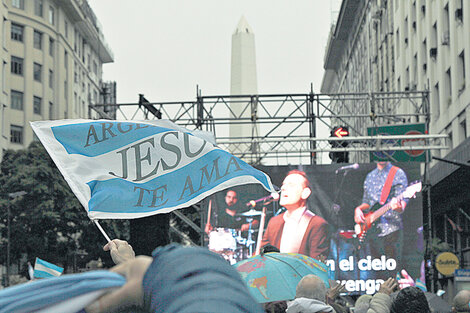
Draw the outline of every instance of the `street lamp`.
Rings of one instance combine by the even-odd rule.
[[[7,263],[6,265],[7,269],[7,273],[5,282],[7,287],[10,285],[10,280],[9,282],[10,274],[10,216],[11,212],[10,211],[11,204],[10,202],[7,206]],[[17,191],[19,192],[9,193],[8,195],[12,200],[13,201],[17,198],[27,194],[25,191]]]

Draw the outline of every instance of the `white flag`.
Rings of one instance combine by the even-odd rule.
[[[90,218],[106,219],[111,218],[135,218],[169,212],[175,209],[187,207],[200,201],[211,194],[233,186],[251,183],[261,184],[268,192],[274,192],[270,177],[203,138],[200,133],[190,131],[166,120],[150,121],[69,120],[31,122],[32,127],[79,200],[87,211]]]

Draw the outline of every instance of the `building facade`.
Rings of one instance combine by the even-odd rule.
[[[427,122],[431,134],[448,134],[447,145],[449,149],[432,151],[433,156],[459,161],[463,163],[470,161],[470,140],[467,129],[470,125],[470,88],[466,81],[470,76],[470,2],[462,0],[343,0],[336,24],[332,26],[324,60],[325,71],[321,89],[322,93],[345,93],[382,92],[394,95],[393,100],[382,103],[382,111],[405,115],[415,110],[413,101],[407,101],[408,95],[415,91],[428,91],[426,102],[430,112],[430,119],[420,118],[383,118],[372,121],[368,124],[353,124],[357,136],[367,134],[366,127],[374,125],[421,122]],[[462,268],[470,267],[470,239],[464,234],[470,230],[470,211],[468,190],[470,169],[438,161],[432,161],[429,176],[431,187],[430,205],[432,214],[432,235],[448,243],[460,258]],[[331,108],[336,113],[372,114],[372,103],[362,105],[351,101],[331,101]],[[452,277],[435,276],[434,283],[441,282],[441,287],[451,285]],[[451,221],[461,227],[454,229]]]
[[[96,116],[89,108],[89,104],[98,103],[102,92],[102,64],[113,62],[113,53],[106,43],[98,20],[86,0],[2,0],[0,12],[3,18],[2,27],[3,39],[1,57],[4,64],[0,75],[2,90],[1,99],[1,141],[2,155],[4,149],[17,149],[26,148],[35,138],[29,121],[56,119],[91,118]]]

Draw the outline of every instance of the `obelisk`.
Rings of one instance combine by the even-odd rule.
[[[255,37],[253,31],[247,22],[244,16],[242,16],[232,36],[231,71],[231,95],[241,95],[256,96],[258,92],[257,87],[256,56],[255,53]],[[258,136],[258,128],[254,122],[250,126],[247,121],[240,125],[239,118],[247,118],[256,121],[257,113],[257,108],[256,101],[250,105],[250,101],[255,98],[245,97],[240,98],[231,98],[230,107],[233,112],[229,115],[233,120],[230,121],[229,130],[229,135],[232,141],[239,141],[240,138],[250,138]],[[235,154],[236,153],[249,151],[256,152],[256,145],[251,145],[247,144],[239,145],[230,145],[230,151]],[[249,161],[251,158],[244,157],[244,161]]]

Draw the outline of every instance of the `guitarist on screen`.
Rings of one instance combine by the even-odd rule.
[[[403,237],[403,224],[401,215],[404,211],[407,204],[407,200],[398,200],[394,197],[401,194],[405,190],[408,185],[407,177],[404,171],[388,162],[377,162],[377,168],[367,174],[364,184],[364,191],[362,204],[355,208],[355,222],[360,225],[365,225],[365,218],[364,213],[373,212],[375,207],[381,207],[385,204],[390,203],[391,209],[381,216],[366,233],[365,244],[370,252],[372,258],[380,258],[381,255],[386,255],[387,258],[394,258],[397,263],[397,269],[401,268],[402,247]]]

